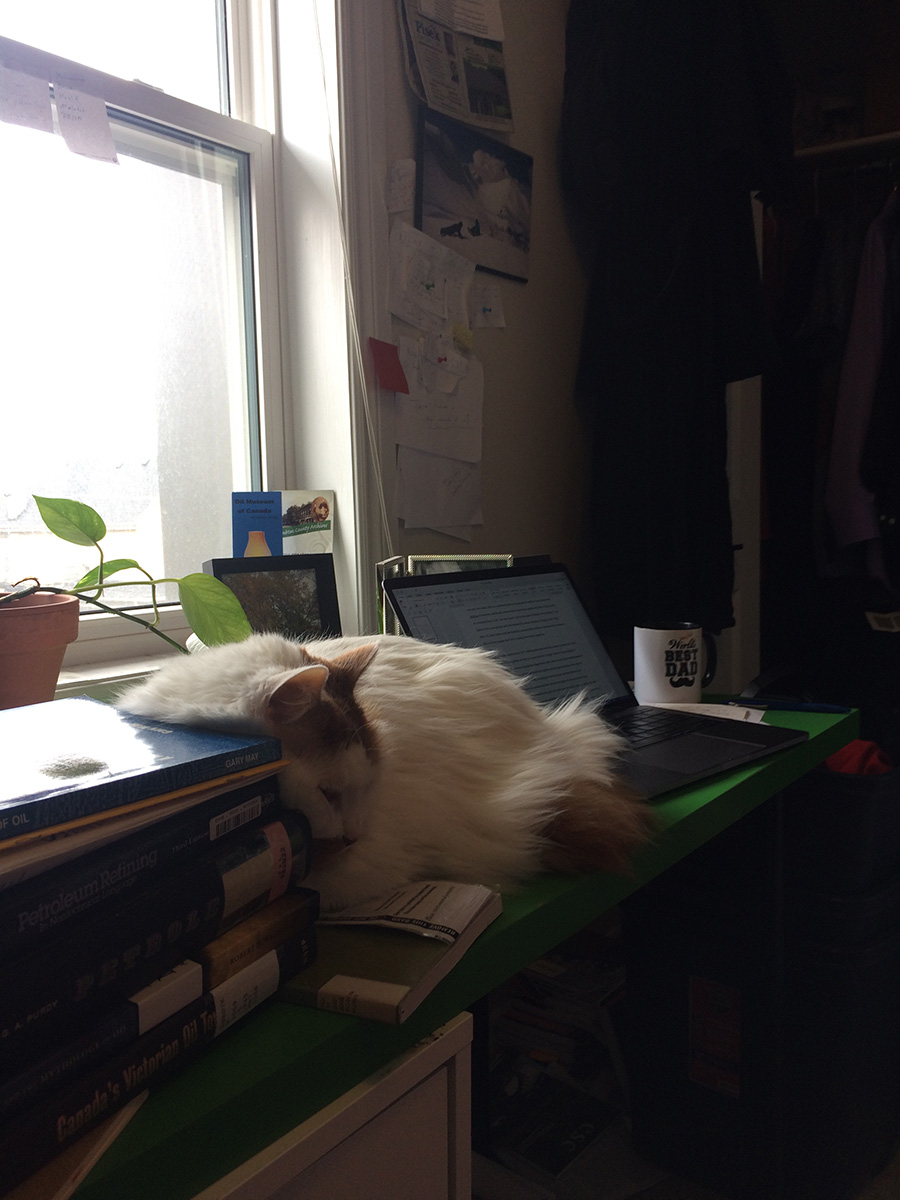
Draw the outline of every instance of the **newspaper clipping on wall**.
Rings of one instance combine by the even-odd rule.
[[[513,130],[512,109],[506,77],[502,41],[502,24],[497,0],[397,0],[408,83],[416,95],[432,109],[463,122],[482,128],[504,131]]]

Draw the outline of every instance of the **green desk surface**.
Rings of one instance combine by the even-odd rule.
[[[155,1091],[77,1191],[78,1200],[186,1200],[274,1141],[514,974],[522,966],[549,949],[768,799],[858,735],[858,717],[780,712],[767,716],[772,723],[809,730],[810,740],[754,766],[738,769],[703,785],[683,789],[656,803],[661,829],[655,841],[635,858],[633,875],[627,878],[601,873],[580,877],[542,876],[521,892],[504,896],[504,912],[404,1025],[398,1027],[292,1006],[274,999],[223,1035],[196,1064]]]

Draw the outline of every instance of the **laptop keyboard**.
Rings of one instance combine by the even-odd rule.
[[[633,747],[646,745],[689,732],[693,729],[702,728],[706,719],[698,714],[679,712],[647,706],[628,710],[618,715],[613,722]]]

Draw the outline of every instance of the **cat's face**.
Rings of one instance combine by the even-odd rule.
[[[355,841],[365,829],[367,813],[367,793],[377,774],[378,753],[375,735],[354,694],[356,683],[376,652],[376,646],[363,646],[330,659],[321,659],[306,651],[309,663],[281,681],[268,699],[267,723],[283,744],[285,756],[293,761],[279,774],[284,804],[302,810],[309,820],[314,838],[323,841]]]

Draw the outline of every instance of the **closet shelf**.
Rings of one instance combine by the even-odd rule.
[[[882,134],[844,141],[827,143],[795,150],[795,160],[799,164],[811,167],[852,165],[857,162],[869,162],[878,157],[891,158],[896,154],[900,159],[900,130]]]

